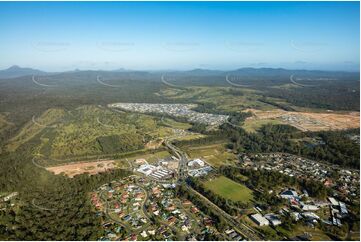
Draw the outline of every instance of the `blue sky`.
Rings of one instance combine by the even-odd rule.
[[[278,67],[298,69],[359,70],[360,47],[359,2],[353,2],[173,2],[169,3],[163,2],[79,2],[32,2],[0,2],[0,68],[4,69],[14,64],[29,67],[52,71],[79,69],[116,69],[120,68],[156,70],[165,69],[233,69],[243,67]]]

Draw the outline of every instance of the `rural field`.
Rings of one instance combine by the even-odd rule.
[[[226,150],[224,142],[220,144],[215,144],[192,147],[189,147],[186,149],[187,153],[190,157],[191,158],[201,158],[208,162],[211,166],[218,167],[224,165],[234,165],[237,160],[237,159],[236,155]]]
[[[215,193],[225,198],[225,199],[229,199],[235,202],[239,201],[244,203],[249,202],[253,199],[252,191],[245,186],[241,184],[231,180],[229,178],[222,176],[215,178],[206,182],[205,183],[205,187]]]
[[[131,162],[137,159],[145,159],[148,163],[152,163],[151,164],[156,162],[167,157],[171,156],[171,155],[168,150],[163,150],[155,152],[151,151],[150,151],[146,153],[131,155],[125,157],[127,158],[121,158],[122,163],[123,162],[129,160],[127,161]]]

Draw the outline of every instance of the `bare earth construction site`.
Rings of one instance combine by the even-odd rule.
[[[56,175],[61,174],[63,174],[71,178],[75,176],[80,174],[87,173],[91,175],[97,174],[101,172],[105,172],[112,169],[116,168],[115,163],[114,165],[114,160],[98,160],[100,161],[88,162],[79,162],[62,165],[60,165],[49,167],[45,168]]]
[[[356,128],[360,127],[360,112],[337,113],[331,112],[326,113],[308,112],[293,112],[285,111],[280,109],[268,111],[264,111],[252,109],[246,110],[252,112],[253,116],[248,118],[245,123],[255,122],[260,121],[277,121],[284,124],[288,124],[297,128],[303,131],[312,131],[335,130],[340,130]]]

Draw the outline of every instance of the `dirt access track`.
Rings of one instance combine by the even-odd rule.
[[[338,113],[330,111],[330,112],[319,113],[317,112],[291,112],[278,109],[270,111],[264,111],[252,109],[246,110],[252,112],[253,116],[247,119],[248,121],[255,120],[277,120],[284,124],[288,124],[297,128],[303,131],[311,131],[334,130],[340,130],[360,127],[360,113],[358,112]]]
[[[72,178],[76,175],[87,173],[93,175],[91,174],[96,174],[110,170],[116,168],[114,160],[99,160],[101,161],[89,162],[80,162],[62,165],[50,167],[45,168],[49,171],[52,172],[56,175],[63,173],[69,177]]]

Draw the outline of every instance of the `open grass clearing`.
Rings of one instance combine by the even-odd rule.
[[[229,199],[235,202],[239,201],[244,203],[249,202],[253,199],[253,195],[251,190],[244,185],[243,185],[232,180],[224,176],[220,176],[215,178],[204,183],[206,188],[219,195],[220,196],[224,197],[225,199]]]
[[[274,106],[265,103],[258,100],[261,98],[260,92],[255,90],[251,89],[242,88],[242,90],[236,90],[243,94],[241,95],[235,95],[234,92],[235,91],[234,87],[212,87],[188,86],[186,90],[169,88],[162,90],[161,95],[174,100],[195,100],[202,103],[210,103],[216,105],[218,110],[227,111],[238,112],[247,108],[251,107],[256,109],[265,110],[270,110],[274,109]]]
[[[242,127],[248,132],[256,132],[258,129],[267,124],[271,124],[274,125],[278,124],[282,124],[283,123],[278,120],[270,119],[258,120],[260,119],[247,119],[244,123]]]
[[[147,160],[148,163],[153,164],[160,160],[161,159],[163,159],[167,157],[172,156],[167,150],[162,150],[164,151],[160,151],[152,153],[141,154],[133,156],[130,156],[126,158],[120,159],[123,161],[127,160],[126,159],[131,162],[132,162],[137,159],[143,159]]]
[[[237,159],[236,155],[232,153],[227,151],[223,143],[221,144],[216,144],[208,145],[204,146],[190,147],[187,149],[187,153],[192,159],[196,158],[200,158],[206,161],[211,165],[217,167],[224,165],[232,165],[236,163]]]
[[[162,120],[161,118],[161,122],[165,125],[170,126],[168,127],[179,129],[189,129],[192,125],[188,123],[180,122],[173,120],[175,119],[167,118],[163,118]]]
[[[324,233],[324,232],[317,228],[313,228],[305,226],[300,225],[298,226],[297,226],[291,231],[290,236],[291,237],[302,235],[305,233],[307,233],[311,235],[311,238],[309,238],[313,241],[331,241],[332,239]]]

